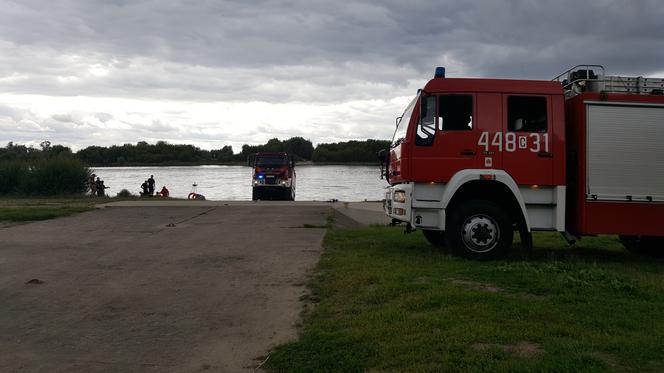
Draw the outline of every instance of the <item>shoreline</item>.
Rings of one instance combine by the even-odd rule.
[[[150,163],[136,163],[122,164],[100,165],[98,164],[88,165],[88,167],[93,168],[105,167],[106,168],[135,167],[172,167],[195,166],[241,166],[250,167],[244,162],[228,162],[224,163],[222,162],[216,163],[210,162],[194,163],[186,162],[188,163],[169,162],[165,163],[154,164]],[[381,163],[365,162],[322,162],[302,161],[295,164],[296,167],[301,166],[374,166],[379,167]]]

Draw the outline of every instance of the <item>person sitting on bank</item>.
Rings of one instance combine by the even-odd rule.
[[[148,181],[146,180],[141,186],[142,192],[139,194],[142,196],[149,196]]]
[[[157,192],[157,196],[165,197],[169,197],[169,190],[165,187],[167,186],[163,186],[161,190],[162,191]]]

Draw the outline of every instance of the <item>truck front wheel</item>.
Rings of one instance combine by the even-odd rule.
[[[295,192],[294,188],[290,187],[284,189],[284,199],[290,201],[294,201],[295,197]]]
[[[512,244],[513,236],[512,221],[506,211],[499,205],[493,202],[484,200],[470,200],[458,206],[453,210],[449,219],[446,232],[448,245],[455,254],[474,260],[490,260],[504,257]]]

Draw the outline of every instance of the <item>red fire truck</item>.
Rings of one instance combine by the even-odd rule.
[[[579,65],[548,81],[445,78],[444,68],[437,68],[435,76],[417,94],[398,121],[390,149],[382,155],[389,184],[385,196],[385,212],[396,222],[406,223],[406,231],[420,229],[431,244],[448,247],[453,253],[473,259],[486,260],[504,256],[511,246],[514,230],[518,230],[525,247],[532,247],[532,231],[560,231],[569,240],[585,235],[616,234],[629,250],[641,252],[664,251],[664,100],[664,79],[634,77],[606,76],[601,65]]]
[[[252,200],[295,200],[295,186],[296,176],[293,159],[285,152],[258,152],[249,159],[249,165],[253,167],[252,174]]]

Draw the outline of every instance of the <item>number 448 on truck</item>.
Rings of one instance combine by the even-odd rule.
[[[569,239],[586,235],[615,234],[629,250],[640,252],[664,251],[664,79],[636,77],[607,76],[601,65],[580,65],[568,70],[551,81],[445,78],[445,68],[437,68],[435,75],[416,96],[397,120],[397,126],[390,148],[378,154],[385,165],[385,176],[389,184],[385,196],[385,212],[395,222],[405,223],[407,232],[419,228],[431,244],[449,247],[455,254],[474,259],[487,260],[504,256],[512,244],[514,231],[518,230],[525,247],[532,247],[532,231],[559,231]]]

